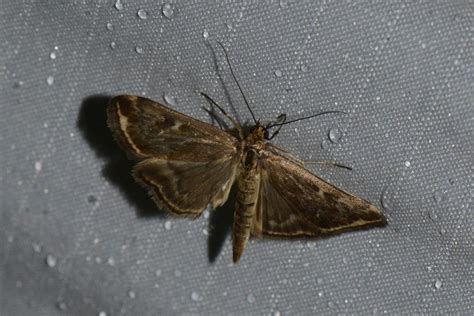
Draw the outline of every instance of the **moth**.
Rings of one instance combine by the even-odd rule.
[[[216,106],[235,127],[237,135],[173,110],[157,102],[139,96],[125,95],[114,97],[107,108],[107,123],[117,143],[130,157],[138,161],[133,170],[134,179],[147,189],[159,208],[167,210],[172,214],[197,218],[210,204],[214,210],[225,203],[235,182],[237,187],[232,236],[234,264],[239,261],[250,237],[317,237],[365,227],[384,226],[385,218],[377,207],[365,200],[342,190],[320,178],[304,168],[304,162],[269,142],[283,125],[300,120],[286,121],[286,115],[281,115],[275,123],[263,124],[256,119],[243,93],[241,93],[254,120],[254,127],[247,131],[231,117],[206,94],[200,93]],[[226,51],[226,57],[233,76],[241,92],[241,88],[232,69]],[[269,130],[275,127],[279,128],[270,136]],[[333,112],[315,114],[310,117]]]

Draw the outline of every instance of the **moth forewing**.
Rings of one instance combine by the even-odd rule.
[[[261,235],[288,237],[309,236],[313,237],[367,227],[385,225],[385,220],[379,209],[367,201],[344,191],[318,177],[298,164],[271,151],[263,150],[261,154],[262,181],[259,201],[261,210],[260,219],[261,223],[254,223],[256,233],[261,226]]]
[[[126,95],[113,97],[107,110],[108,117],[107,122],[115,139],[125,152],[140,160],[151,157],[183,161],[199,161],[203,162],[217,160],[225,157],[230,159],[241,151],[239,140],[233,136],[207,123],[200,121],[171,109],[157,102],[142,97]]]

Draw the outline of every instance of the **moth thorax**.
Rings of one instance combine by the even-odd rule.
[[[256,168],[258,159],[258,156],[257,152],[253,149],[248,149],[246,152],[245,157],[243,163],[246,170],[247,168],[247,170]]]

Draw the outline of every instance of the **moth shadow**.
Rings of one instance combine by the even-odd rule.
[[[233,215],[234,211],[235,199],[236,190],[234,186],[230,192],[228,200],[222,206],[217,209],[210,212],[208,244],[208,254],[209,262],[211,263],[215,262],[221,251],[226,239],[230,233],[233,223]]]
[[[150,217],[157,216],[164,217],[165,213],[157,207],[150,197],[143,188],[136,183],[131,174],[132,167],[135,163],[127,158],[125,153],[120,149],[114,140],[110,131],[106,123],[107,120],[106,109],[112,97],[103,95],[93,95],[83,100],[78,118],[77,125],[84,138],[94,150],[98,157],[104,159],[107,163],[103,170],[103,176],[116,186],[117,186],[130,204],[134,206],[139,217]]]

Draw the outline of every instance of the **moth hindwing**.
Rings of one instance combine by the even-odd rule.
[[[123,95],[112,99],[108,108],[108,125],[116,141],[131,158],[138,161],[133,170],[133,175],[137,182],[147,189],[158,206],[176,215],[199,216],[210,203],[214,209],[225,203],[233,183],[237,181],[237,192],[233,228],[233,261],[239,261],[250,236],[300,237],[304,236],[315,237],[359,228],[384,225],[385,221],[379,209],[370,203],[330,184],[308,171],[296,159],[291,159],[279,149],[268,142],[268,130],[258,120],[251,131],[245,135],[241,126],[237,125],[240,137],[236,137],[213,126],[180,113],[151,100],[142,97]]]

